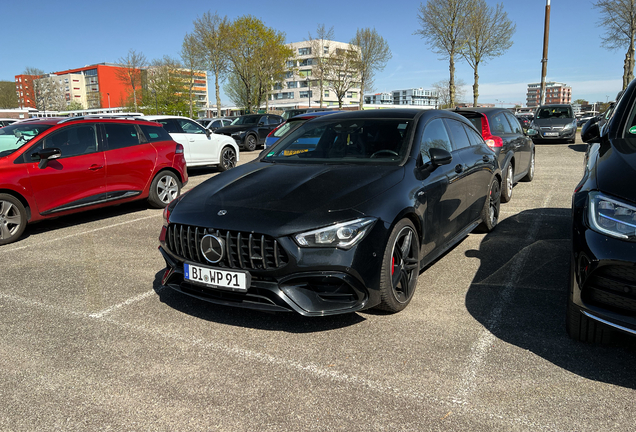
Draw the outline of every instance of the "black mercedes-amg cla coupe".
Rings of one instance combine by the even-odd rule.
[[[392,312],[401,311],[412,299],[420,271],[480,225],[485,232],[494,229],[499,216],[501,175],[495,155],[469,121],[450,111],[401,109],[344,112],[310,120],[283,138],[253,161],[211,178],[175,200],[165,210],[163,228],[160,235],[160,248],[167,265],[162,281],[163,285],[213,303],[272,311],[291,311],[310,316],[345,313],[373,307]]]

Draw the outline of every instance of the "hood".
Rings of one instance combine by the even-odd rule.
[[[232,125],[219,128],[214,131],[214,133],[221,134],[231,135],[231,134],[240,132],[248,130],[253,128],[257,125],[254,124],[252,125]]]
[[[599,151],[599,157],[596,167],[597,184],[599,191],[636,203],[636,140],[632,138],[626,139],[618,139],[612,140],[611,146],[604,141]]]
[[[216,176],[189,191],[173,210],[170,216],[171,222],[281,236],[364,216],[355,207],[376,197],[398,183],[404,177],[404,167],[394,166],[316,165],[273,164],[262,162],[256,162],[243,165]],[[226,210],[226,215],[218,216],[219,210]]]
[[[573,118],[558,118],[536,119],[536,117],[533,121],[536,126],[543,127],[551,127],[555,126],[562,127],[572,123],[576,120]]]

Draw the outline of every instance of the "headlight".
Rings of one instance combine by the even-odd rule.
[[[574,122],[569,124],[564,127],[564,130],[570,130],[576,128],[576,122]]]
[[[613,198],[606,196],[599,192],[593,192],[589,194],[589,201],[588,212],[591,228],[596,231],[616,238],[633,241],[636,241],[636,207]]]
[[[349,249],[361,241],[364,236],[377,219],[368,217],[346,222],[295,235],[294,237],[299,246],[304,247],[335,247],[343,249]]]

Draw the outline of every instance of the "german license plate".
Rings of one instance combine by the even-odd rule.
[[[184,263],[184,279],[193,283],[213,288],[232,290],[233,291],[246,292],[251,282],[251,276],[248,272],[236,271],[232,271],[216,268],[206,267],[188,263]]]
[[[549,137],[554,137],[559,135],[559,133],[557,132],[546,132],[545,131],[544,136]]]

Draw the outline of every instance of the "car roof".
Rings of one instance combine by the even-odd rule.
[[[341,112],[342,111],[335,110],[331,111],[324,111],[310,112],[297,115],[289,119],[289,120],[296,119],[310,119],[321,116],[328,115]]]
[[[463,108],[455,109],[456,112],[460,114],[463,112],[474,112],[487,114],[491,114],[497,112],[504,112],[508,111],[510,114],[514,114],[511,111],[506,108],[488,107],[466,107],[468,108]]]
[[[387,118],[405,118],[410,119],[414,118],[420,113],[432,111],[441,111],[439,110],[426,110],[406,108],[396,108],[392,109],[379,109],[347,111],[340,111],[329,115],[329,119],[339,119],[358,118],[362,119],[369,118],[376,118],[380,119]],[[310,114],[317,114],[315,113],[307,113]]]
[[[184,116],[166,115],[143,115],[145,116],[140,116],[140,118],[148,120],[166,119],[171,118],[180,119],[184,119],[193,120],[189,118]],[[203,120],[205,119],[201,119],[199,120]]]
[[[535,107],[537,108],[550,107],[571,107],[571,104],[546,104],[542,105],[538,106],[540,107]]]

